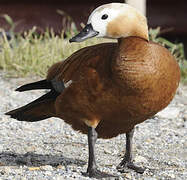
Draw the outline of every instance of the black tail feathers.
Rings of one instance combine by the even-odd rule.
[[[55,112],[54,105],[55,100],[59,94],[59,93],[53,90],[51,90],[51,91],[44,95],[32,102],[24,106],[14,110],[7,112],[6,115],[10,115],[11,117],[20,121],[24,121],[33,122],[42,120],[50,117],[55,116]]]
[[[53,89],[53,87],[50,81],[44,80],[40,80],[42,81],[33,82],[35,83],[26,84],[16,89],[16,91],[22,92],[23,91],[33,90],[40,89]]]

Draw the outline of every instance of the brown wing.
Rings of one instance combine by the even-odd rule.
[[[78,80],[83,74],[86,71],[90,68],[97,69],[101,71],[103,71],[103,63],[110,60],[112,53],[116,47],[116,43],[102,43],[104,44],[100,44],[92,46],[91,46],[78,50],[65,60],[61,62],[59,62],[55,64],[49,69],[47,77],[48,80],[51,80],[55,78],[65,83],[71,80]],[[91,72],[90,69],[89,72]]]

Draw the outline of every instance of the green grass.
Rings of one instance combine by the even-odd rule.
[[[57,62],[66,58],[79,49],[87,46],[103,42],[110,41],[112,40],[108,40],[98,39],[94,38],[81,43],[69,43],[68,39],[63,39],[63,31],[60,36],[54,34],[53,30],[48,30],[43,34],[39,35],[36,33],[36,29],[35,27],[28,32],[25,32],[24,35],[15,34],[11,32],[13,37],[9,43],[4,35],[0,40],[0,68],[8,72],[9,75],[15,77],[36,75],[39,76],[44,77],[49,67],[56,62]],[[180,44],[174,44],[158,36],[159,32],[159,29],[150,29],[150,40],[160,43],[169,49],[174,55],[179,63],[181,68],[182,80],[183,82],[187,82],[187,61],[185,61],[183,44],[179,43]],[[4,33],[2,29],[0,31]]]
[[[45,76],[48,69],[54,63],[64,59],[69,56],[74,52],[81,48],[94,44],[101,42],[101,40],[97,39],[92,39],[91,41],[87,41],[80,43],[74,43],[70,44],[68,40],[63,38],[63,31],[61,35],[55,35],[53,31],[47,30],[43,35],[39,35],[35,34],[35,28],[24,34],[24,37],[18,34],[17,37],[13,37],[9,43],[5,37],[0,39],[0,68],[9,72],[9,75],[14,76],[25,76],[32,75]]]

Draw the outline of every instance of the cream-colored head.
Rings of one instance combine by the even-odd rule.
[[[81,31],[82,35],[88,33],[89,33],[90,27],[92,31],[92,35],[80,40],[81,41],[91,37],[97,37],[116,38],[120,38],[124,37],[135,36],[143,38],[147,40],[148,40],[148,27],[146,17],[142,14],[136,9],[124,3],[109,3],[111,4],[106,4],[99,7],[94,10],[91,14],[88,19],[87,26]],[[70,40],[72,43],[73,41]]]

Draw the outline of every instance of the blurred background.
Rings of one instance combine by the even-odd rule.
[[[22,31],[27,30],[33,27],[33,26],[37,26],[40,31],[44,30],[47,27],[52,27],[56,33],[60,33],[64,25],[62,13],[59,12],[63,11],[72,17],[72,18],[79,29],[81,23],[86,23],[89,13],[96,7],[102,4],[107,3],[114,2],[110,0],[102,0],[100,1],[92,0],[34,0],[30,1],[26,0],[0,0],[0,15],[7,14],[12,18],[14,22],[19,22],[15,28],[15,31]],[[187,17],[187,0],[178,0],[180,1],[172,0],[127,0],[125,1],[139,8],[142,11],[146,13],[148,19],[149,27],[155,28],[155,27],[159,26],[162,28],[161,33],[164,36],[172,40],[183,41],[186,45],[187,39],[187,25],[186,21]],[[0,20],[0,24],[1,28],[8,30],[9,26],[4,18],[1,16]],[[115,2],[120,2],[124,2],[124,0],[115,0]]]

